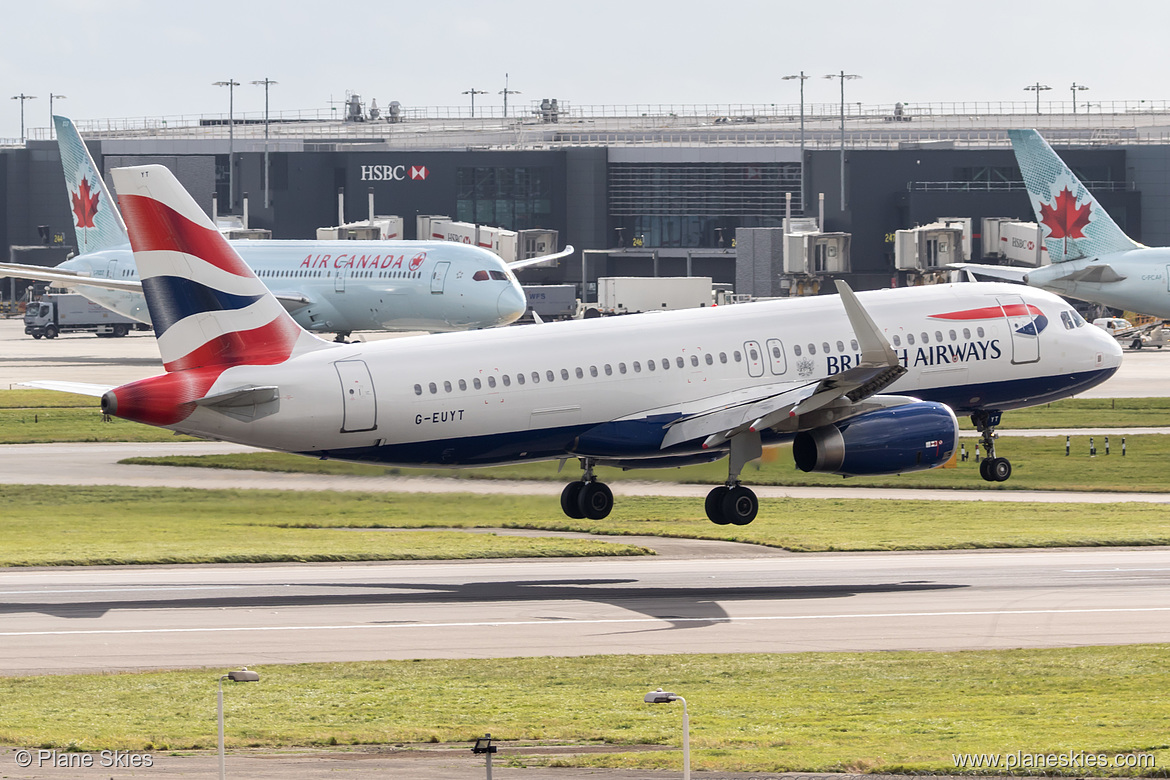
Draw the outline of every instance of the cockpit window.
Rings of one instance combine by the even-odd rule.
[[[1076,324],[1076,327],[1081,327],[1087,324],[1084,318],[1074,309],[1071,313],[1073,320]]]
[[[490,270],[490,275],[491,279],[496,280],[507,280],[507,276],[504,272],[496,270]]]
[[[484,281],[489,280],[490,276],[488,270],[479,270],[474,273],[472,277],[474,281]]]

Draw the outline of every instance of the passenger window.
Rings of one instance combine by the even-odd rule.
[[[843,342],[842,341],[838,341],[837,340],[836,345],[838,351],[843,353],[845,351]]]
[[[650,372],[656,370],[656,366],[655,361],[652,359],[647,361],[647,367]]]
[[[911,333],[912,334],[907,334],[907,341],[908,345],[914,345],[915,343],[915,339],[913,334]]]
[[[539,383],[540,379],[540,373],[534,370],[531,374],[531,379],[534,384]]]
[[[488,376],[488,382],[489,388],[496,388],[496,380],[494,376]]]
[[[736,349],[733,353],[733,360],[737,363],[742,361],[742,357],[741,353]]]
[[[893,344],[895,347],[900,346],[900,338],[898,335],[894,335],[892,340]]]
[[[584,375],[583,370],[580,366],[575,369],[576,378],[581,379],[582,379]]]
[[[591,378],[592,377],[597,377],[598,375],[598,370],[596,366],[590,366],[589,370]]]
[[[429,383],[428,388],[431,394],[436,394],[437,392],[437,388],[436,383],[433,382]]]
[[[555,373],[551,370],[546,370],[546,377],[547,381],[552,382],[555,380]]]
[[[448,393],[452,392],[452,386],[450,381],[444,381],[443,385],[444,387],[444,391]]]
[[[713,365],[713,357],[711,353],[706,353],[705,357],[705,361],[707,365]]]
[[[969,329],[967,328],[963,328],[963,336],[965,340],[969,340],[971,337],[971,333]]]
[[[957,340],[957,336],[956,331],[952,330],[950,330],[948,335],[951,341],[955,341]]]
[[[619,373],[623,375],[627,373],[627,365],[623,362],[618,364]]]
[[[802,354],[802,350],[800,346],[801,345],[794,345],[794,348],[793,346],[795,356],[800,357]]]
[[[509,387],[511,384],[511,380],[509,375],[505,374],[502,377],[502,382],[505,387]]]
[[[414,387],[414,391],[416,395],[421,395],[422,393],[422,388],[420,384],[415,384]]]
[[[822,345],[823,352],[826,354],[829,354],[831,350],[830,345],[828,342],[824,342]]]
[[[461,378],[458,382],[458,386],[461,391],[467,391],[467,386],[466,381]]]
[[[561,369],[561,374],[562,380],[568,381],[570,377],[569,373],[567,369]]]
[[[941,331],[936,331],[934,335],[937,342],[942,343],[943,339],[943,337]]]
[[[478,390],[482,389],[482,385],[479,378],[473,378],[473,385],[474,389]]]
[[[929,335],[927,332],[923,332],[922,334],[921,332],[921,339],[923,344],[928,344],[929,342]]]
[[[751,348],[749,351],[751,362],[755,362],[759,360],[759,354],[755,348]]]
[[[980,326],[981,327],[977,327],[976,333],[977,333],[978,338],[984,338],[985,336],[984,328]]]
[[[517,373],[517,381],[519,385],[525,385],[525,377],[523,373]],[[504,383],[507,384],[507,382]]]
[[[726,364],[727,362],[727,356],[725,352],[720,352],[719,357],[721,364]]]
[[[855,351],[859,351],[859,345],[856,339],[852,339],[850,343],[851,345],[851,349]]]
[[[661,365],[664,370],[668,370],[670,366],[669,360],[666,357],[661,360]]]
[[[612,368],[611,364],[604,364],[604,371],[607,376],[612,376]]]
[[[685,367],[685,363],[683,358],[680,356],[676,358],[676,363],[677,367],[681,368]]]

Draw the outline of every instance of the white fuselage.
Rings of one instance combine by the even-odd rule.
[[[859,358],[853,332],[838,295],[410,338],[321,349],[273,366],[239,366],[223,370],[207,396],[251,386],[278,386],[280,400],[261,416],[246,422],[200,407],[173,429],[274,449],[385,463],[460,465],[546,459],[579,455],[615,459],[655,458],[696,452],[698,441],[661,451],[663,424],[769,386],[800,386],[855,366]],[[1076,319],[1070,306],[1052,294],[994,282],[860,293],[860,299],[908,371],[886,391],[946,403],[958,412],[1013,409],[1062,398],[1106,380],[1120,365],[1121,350],[1109,335]],[[1004,316],[999,306],[1033,307],[1040,315]]]
[[[1161,318],[1170,318],[1170,248],[1141,248],[1090,258],[1084,258],[1053,263],[1028,272],[1025,279],[1029,285],[1074,298],[1123,310],[1146,314]],[[1115,281],[1078,281],[1068,278],[1074,274],[1104,264],[1122,279]]]
[[[349,332],[361,330],[448,331],[495,327],[518,320],[526,308],[526,298],[515,276],[499,257],[481,248],[446,242],[380,241],[230,241],[233,248],[306,330],[317,332]],[[63,270],[80,272],[93,278],[132,281],[139,279],[131,251],[128,247],[78,256],[58,266]],[[90,299],[121,314],[149,324],[150,318],[143,293],[78,284],[76,290]]]

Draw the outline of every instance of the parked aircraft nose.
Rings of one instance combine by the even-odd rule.
[[[513,284],[504,289],[498,298],[497,307],[500,319],[498,324],[505,325],[513,322],[523,315],[527,307],[527,301],[522,289],[517,285]]]

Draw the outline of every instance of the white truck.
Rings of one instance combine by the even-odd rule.
[[[587,311],[586,316],[625,314],[650,311],[664,311],[712,306],[712,279],[708,277],[603,277],[598,279],[598,303],[591,307],[598,313],[591,315]]]
[[[78,332],[92,332],[101,337],[123,337],[141,323],[105,308],[77,294],[49,294],[27,305],[24,317],[25,333],[36,339],[45,338],[54,339],[59,333]]]
[[[579,315],[580,302],[576,294],[576,285],[570,284],[561,285],[522,285],[528,301],[528,312],[534,313],[544,320],[551,320],[572,319]]]

